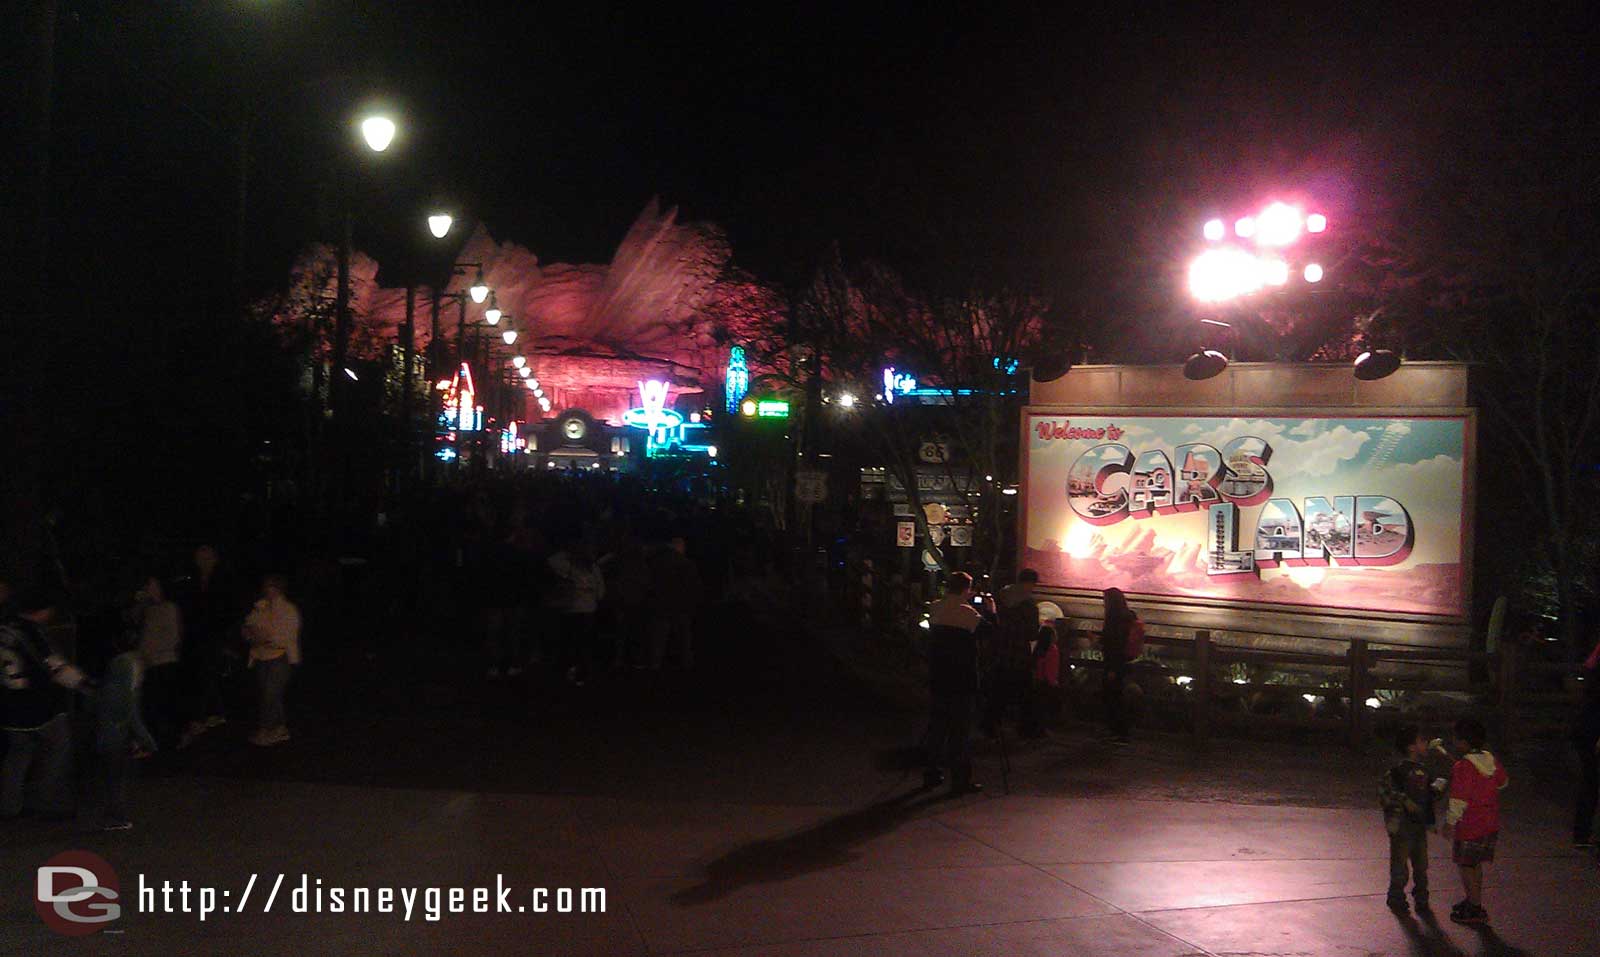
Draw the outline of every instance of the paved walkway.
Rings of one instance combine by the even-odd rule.
[[[440,701],[424,715],[404,717],[359,705],[326,712],[290,746],[264,754],[243,748],[233,727],[141,781],[138,828],[114,835],[30,822],[7,827],[1,849],[0,954],[651,954],[806,955],[1250,954],[1255,955],[1600,954],[1600,869],[1564,846],[1563,794],[1518,781],[1508,795],[1508,828],[1486,892],[1494,930],[1460,928],[1443,919],[1460,886],[1437,841],[1432,872],[1440,923],[1396,918],[1385,909],[1386,845],[1372,795],[1371,760],[1334,750],[1219,744],[1210,755],[1194,755],[1181,737],[1150,736],[1120,752],[1077,730],[1014,755],[1014,793],[999,795],[996,755],[981,758],[992,793],[956,800],[922,794],[889,757],[915,727],[916,716],[885,711],[817,677],[795,685],[758,687],[730,702],[681,688],[664,700],[626,684],[584,699],[547,695],[529,712],[494,705],[495,691]],[[535,887],[606,887],[607,913],[418,916],[284,913],[302,872],[325,887],[494,886],[500,874],[520,906]],[[118,868],[128,912],[112,932],[81,943],[54,936],[31,911],[32,869],[54,853],[72,847],[97,851]],[[241,890],[258,873],[249,912],[210,916],[132,913],[139,877]],[[289,875],[271,914],[258,910],[278,872]]]

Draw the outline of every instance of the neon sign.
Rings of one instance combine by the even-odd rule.
[[[908,394],[917,388],[917,381],[914,376],[904,373],[897,372],[894,367],[886,367],[882,374],[884,388],[882,395],[885,402],[892,403],[896,394]]]
[[[500,438],[500,447],[503,454],[515,454],[526,450],[528,445],[527,440],[520,435],[520,423],[513,419],[501,433]]]
[[[787,418],[790,413],[790,406],[788,402],[783,400],[761,400],[756,403],[756,417],[761,418]]]
[[[749,391],[749,376],[743,347],[736,345],[731,347],[729,361],[725,377],[725,391],[726,411],[730,413],[736,412],[744,395]]]
[[[621,416],[625,425],[647,430],[647,452],[651,445],[666,445],[670,440],[670,433],[683,425],[684,417],[676,411],[666,407],[671,384],[662,380],[638,381],[641,407],[628,410]]]
[[[469,365],[463,361],[452,380],[443,380],[438,384],[444,393],[441,415],[441,424],[444,428],[462,431],[478,431],[482,429],[483,407],[475,404],[475,389]]]

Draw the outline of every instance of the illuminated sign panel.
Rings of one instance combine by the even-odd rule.
[[[1467,503],[1468,418],[1457,415],[1397,418],[1338,414],[1287,418],[1247,416],[1073,415],[1032,412],[1026,416],[1024,564],[1038,570],[1045,585],[1098,590],[1115,586],[1132,595],[1297,606],[1305,610],[1463,617],[1467,611],[1462,519]]]
[[[731,347],[729,362],[725,377],[725,407],[727,412],[733,413],[738,411],[741,400],[749,388],[749,377],[744,348],[736,345]]]
[[[756,418],[787,418],[790,413],[790,407],[788,402],[783,400],[761,400],[756,403]]]

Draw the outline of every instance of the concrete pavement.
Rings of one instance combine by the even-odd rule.
[[[884,757],[916,731],[917,716],[884,710],[824,675],[713,701],[698,687],[662,695],[625,684],[587,698],[543,693],[531,711],[486,692],[448,699],[424,716],[361,708],[323,711],[289,746],[266,753],[244,749],[233,726],[141,781],[135,831],[113,835],[30,821],[5,827],[0,853],[7,890],[0,906],[0,953],[263,954],[857,955],[1182,954],[1384,955],[1465,954],[1593,955],[1600,952],[1600,869],[1564,845],[1564,793],[1515,777],[1507,802],[1508,825],[1486,894],[1493,930],[1459,928],[1444,918],[1460,887],[1442,841],[1434,841],[1432,874],[1438,923],[1397,918],[1383,907],[1388,852],[1373,795],[1375,758],[1311,747],[1223,744],[1197,756],[1182,737],[1148,736],[1120,751],[1079,729],[1013,753],[1014,793],[1002,796],[993,748],[979,758],[991,792],[958,800],[917,792],[915,776]],[[301,873],[326,887],[495,886],[499,876],[524,902],[534,887],[605,887],[605,914],[445,914],[436,922],[394,914],[286,914]],[[127,910],[112,931],[75,942],[48,931],[30,906],[34,867],[68,847],[96,851],[118,870]],[[248,912],[210,915],[135,913],[137,881],[185,880],[238,893],[258,874]],[[277,873],[288,875],[272,914],[258,910]]]

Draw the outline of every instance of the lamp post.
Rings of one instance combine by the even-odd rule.
[[[341,238],[338,246],[334,356],[334,367],[339,370],[344,367],[351,323],[349,304],[350,294],[349,272],[353,241],[353,206],[347,186],[342,192]],[[364,117],[359,126],[365,143],[372,152],[379,153],[386,151],[395,138],[397,127],[392,119],[379,113]],[[336,418],[342,410],[341,396],[343,389],[340,378],[336,376],[330,394],[330,405]]]

